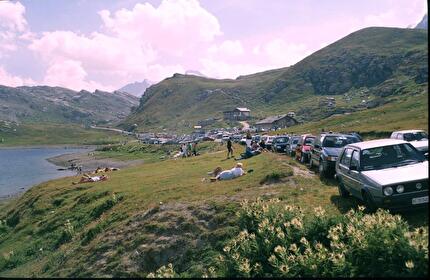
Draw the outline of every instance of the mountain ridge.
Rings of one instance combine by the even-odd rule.
[[[190,129],[197,121],[210,117],[221,118],[223,111],[238,107],[248,107],[257,118],[274,115],[288,111],[296,111],[304,121],[313,120],[333,114],[360,109],[360,91],[366,92],[373,104],[381,104],[395,100],[397,94],[407,94],[422,90],[428,86],[428,67],[426,62],[428,55],[427,32],[423,30],[379,27],[371,27],[354,32],[314,53],[292,66],[239,77],[235,79],[216,79],[176,74],[148,88],[145,95],[141,98],[139,107],[120,125],[125,128],[131,124],[137,124],[140,130],[153,130],[168,129],[177,130]],[[343,105],[330,112],[315,105],[325,96],[338,96],[351,94],[356,103]]]
[[[98,90],[91,92],[84,90],[78,92],[70,89],[60,87],[38,86],[32,86],[10,87],[0,85],[0,120],[18,122],[43,122],[66,123],[107,123],[114,124],[126,117],[134,106],[138,105],[138,98],[126,93],[117,91],[112,93]]]

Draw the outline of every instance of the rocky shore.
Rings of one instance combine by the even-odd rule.
[[[82,166],[82,172],[87,172],[92,171],[100,167],[104,168],[105,167],[123,168],[129,166],[135,165],[143,163],[143,160],[138,160],[122,161],[109,158],[104,158],[98,157],[92,150],[87,152],[70,154],[66,154],[54,157],[48,159],[48,161],[56,165],[66,168],[70,167],[73,163],[76,166]]]

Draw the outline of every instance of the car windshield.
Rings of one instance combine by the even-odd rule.
[[[276,138],[276,143],[284,143],[288,141],[288,138],[284,137],[280,137],[282,138]]]
[[[335,148],[339,148],[343,147],[348,144],[359,142],[359,141],[356,137],[350,136],[326,136],[323,141],[322,147]]]
[[[404,136],[404,140],[409,141],[416,141],[427,140],[428,138],[428,137],[427,133],[423,132],[415,132],[413,133],[405,133]]]
[[[315,138],[313,137],[309,137],[305,139],[304,145],[312,145],[314,142]]]
[[[292,144],[297,144],[299,140],[300,139],[294,139],[292,142]]]
[[[368,149],[361,151],[361,166],[363,171],[370,170],[384,169],[386,168],[397,167],[416,163],[421,162],[425,160],[424,156],[416,150],[413,146],[408,143],[399,144]]]

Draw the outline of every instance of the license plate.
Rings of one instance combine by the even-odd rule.
[[[413,205],[417,204],[428,203],[428,196],[426,196],[424,197],[413,198],[412,200],[412,204],[415,204]]]

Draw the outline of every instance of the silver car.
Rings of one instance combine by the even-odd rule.
[[[387,139],[381,139],[350,144],[344,147],[336,163],[336,177],[339,183],[339,192],[342,197],[346,197],[352,195],[364,201],[367,208],[372,211],[379,207],[388,208],[406,208],[416,206],[428,206],[428,162],[422,154],[409,143],[403,140]]]
[[[295,150],[299,141],[300,137],[301,136],[291,136],[288,141],[286,147],[286,153],[291,156],[294,156],[295,152]]]
[[[390,139],[395,139],[404,140],[410,142],[416,149],[424,154],[428,153],[428,135],[425,131],[421,130],[404,130],[402,131],[394,131],[391,135]]]

